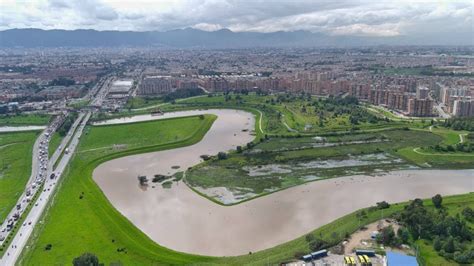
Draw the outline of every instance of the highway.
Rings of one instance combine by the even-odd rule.
[[[52,163],[54,165],[61,155],[65,149],[67,144],[68,144],[72,137],[74,132],[82,119],[84,115],[84,113],[80,113],[78,117],[73,124],[67,135],[65,136],[61,142],[60,146],[58,147],[51,157],[50,160]]]
[[[30,202],[30,204],[34,204],[27,215],[23,224],[19,227],[18,231],[8,246],[2,258],[0,258],[0,266],[7,265],[14,265],[19,257],[34,229],[48,205],[55,192],[59,180],[64,170],[70,161],[75,151],[85,127],[92,114],[89,108],[86,108],[87,111],[81,112],[62,141],[60,145],[48,161],[48,146],[50,138],[52,134],[63,121],[55,120],[42,134],[38,139],[40,144],[35,143],[33,154],[33,165],[32,169],[37,169],[37,171],[33,171],[25,191],[20,199],[23,203],[19,211],[24,212],[27,205],[26,192],[33,196],[35,192],[40,193],[35,202]],[[90,107],[100,107],[104,99],[107,95],[110,84],[113,78],[107,77],[96,86],[90,96],[91,100]],[[43,191],[37,191],[41,186],[43,184]],[[8,217],[16,213],[14,209]],[[60,118],[64,120],[65,114]],[[37,167],[40,162],[42,167]],[[6,228],[3,234],[7,233]]]
[[[33,231],[34,227],[40,219],[48,204],[48,202],[54,194],[56,188],[63,172],[73,155],[78,144],[84,128],[91,115],[91,111],[86,114],[80,115],[77,119],[75,125],[78,125],[77,130],[73,133],[69,144],[67,147],[69,151],[68,153],[64,153],[53,172],[51,170],[54,166],[53,161],[50,161],[44,184],[43,190],[38,192],[40,193],[33,207],[28,214],[23,224],[8,247],[4,255],[0,261],[0,265],[14,265],[21,253]],[[49,178],[53,173],[55,174],[54,178]],[[74,132],[74,128],[72,126],[70,132]]]
[[[32,160],[31,173],[24,190],[17,202],[6,218],[0,226],[0,244],[3,244],[17,218],[25,211],[27,204],[38,189],[43,180],[46,176],[47,168],[49,164],[48,161],[48,146],[52,134],[64,120],[64,116],[58,116],[38,137],[33,145],[32,154]]]

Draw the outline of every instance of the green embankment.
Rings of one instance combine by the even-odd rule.
[[[50,158],[54,153],[55,151],[59,146],[60,145],[63,138],[58,132],[55,132],[52,136],[49,143],[48,150],[48,154]]]
[[[31,173],[32,155],[32,151],[38,132],[31,131],[29,132],[5,133],[0,133],[0,224],[6,217],[6,216],[14,206],[19,197],[23,191]]]
[[[88,127],[82,139],[77,153],[65,175],[52,206],[44,218],[44,222],[35,229],[34,237],[29,245],[35,248],[28,249],[20,264],[30,265],[37,263],[43,265],[68,264],[79,254],[88,251],[98,254],[107,263],[120,261],[125,265],[150,265],[162,262],[173,264],[186,264],[209,260],[209,258],[179,253],[169,250],[154,243],[116,210],[108,201],[92,179],[92,172],[99,164],[112,159],[133,154],[181,147],[193,144],[199,141],[211,126],[216,117],[212,115],[205,115],[203,120],[198,116],[119,125]],[[122,144],[127,145],[125,149],[115,146],[113,144]],[[44,248],[48,243],[53,247],[48,252]],[[121,253],[116,250],[126,248]]]
[[[51,117],[51,115],[45,114],[20,114],[18,115],[0,115],[0,126],[11,126],[32,125],[47,125]]]
[[[130,109],[135,109],[153,106],[165,103],[162,97],[135,97],[128,100],[125,106],[125,108]]]

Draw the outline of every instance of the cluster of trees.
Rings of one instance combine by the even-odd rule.
[[[472,117],[467,117],[465,118],[458,118],[446,119],[443,125],[444,127],[451,128],[455,130],[461,130],[474,131],[474,118]]]
[[[390,224],[390,226],[383,228],[380,232],[376,237],[376,242],[380,244],[382,244],[386,246],[393,246],[398,247],[402,244],[407,244],[410,238],[410,235],[407,229],[403,227],[399,228],[396,235],[392,226]]]
[[[464,143],[460,143],[453,145],[441,145],[437,144],[437,145],[430,147],[433,149],[438,152],[456,152],[454,151],[463,152],[473,152],[474,150],[474,143],[468,142],[462,142]]]
[[[163,96],[163,100],[167,102],[169,102],[173,101],[177,99],[186,98],[201,95],[205,94],[204,93],[204,91],[202,89],[198,88],[193,88],[191,89],[179,89],[173,92],[167,94]]]
[[[9,113],[9,107],[6,105],[0,105],[0,114],[5,114]]]
[[[465,219],[471,222],[474,222],[474,211],[473,209],[469,207],[465,207],[462,211],[462,215],[463,215]]]
[[[325,101],[325,103],[335,105],[344,105],[342,106],[349,105],[358,105],[359,103],[358,99],[357,98],[352,96],[344,97],[337,96],[335,97],[331,95],[323,101]]]
[[[228,158],[228,154],[224,152],[218,152],[217,157],[219,160],[224,160]]]
[[[100,263],[99,264],[99,260],[97,256],[91,253],[85,253],[80,256],[75,258],[74,257],[72,264],[75,266],[95,266],[104,265]]]
[[[471,244],[474,236],[473,232],[464,219],[459,214],[454,216],[448,214],[442,205],[442,198],[439,194],[431,198],[436,210],[432,210],[425,207],[422,200],[418,199],[413,200],[409,205],[405,206],[404,210],[398,215],[397,219],[405,225],[413,239],[424,239],[429,241],[433,241],[433,246],[440,256],[453,260],[461,264],[468,264],[474,262],[474,251]],[[462,215],[467,219],[473,215],[472,211],[467,208],[462,211]]]
[[[27,96],[19,96],[11,99],[11,102],[21,102],[19,103],[25,102],[29,102],[29,101],[33,102],[46,101],[47,99],[47,97],[45,96],[33,95],[29,95]]]
[[[372,123],[376,123],[382,119],[370,113],[366,110],[358,106],[359,102],[357,98],[351,96],[345,97],[335,97],[331,96],[326,99],[314,102],[313,105],[322,112],[332,112],[334,117],[345,115],[349,115],[349,122],[354,126],[365,122]],[[320,117],[321,120],[321,114]]]
[[[70,115],[66,117],[63,123],[58,129],[57,131],[61,137],[62,137],[66,136],[68,132],[72,126],[77,116],[77,114],[73,114],[75,115]]]
[[[243,104],[245,101],[243,97],[240,95],[247,95],[251,92],[249,90],[245,89],[238,89],[240,90],[226,91],[224,93],[224,98],[225,102],[231,101],[231,100],[235,99],[236,103],[239,104]],[[208,94],[211,95],[208,97],[213,97],[212,94]],[[232,96],[233,94],[234,96],[234,97]]]
[[[51,86],[70,86],[75,84],[76,83],[75,80],[65,77],[60,77],[53,80],[48,84]]]

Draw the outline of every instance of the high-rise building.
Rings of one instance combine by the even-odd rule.
[[[474,100],[469,97],[461,100],[455,100],[453,106],[453,115],[459,117],[467,117],[474,116]]]
[[[170,78],[165,76],[147,76],[145,77],[144,77],[140,84],[138,92],[139,95],[155,95],[167,93],[172,91],[172,84]]]
[[[429,91],[431,91],[426,87],[418,87],[416,91],[416,98],[419,99],[427,99],[429,95]]]
[[[432,109],[433,111],[433,100],[425,99],[418,99],[414,98],[416,99],[410,99],[408,102],[408,113],[410,116],[423,117],[432,116],[433,114]]]

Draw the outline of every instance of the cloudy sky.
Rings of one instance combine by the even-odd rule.
[[[436,1],[400,0],[292,0],[166,0],[39,0],[35,1],[7,0],[0,0],[0,30],[15,28],[122,30],[145,31],[153,30],[162,31],[190,27],[210,31],[227,28],[233,31],[249,31],[266,32],[304,30],[315,32],[321,32],[332,35],[383,36],[414,36],[428,33],[451,34],[455,32],[467,34],[466,38],[474,38],[473,22],[474,0],[440,0]]]

